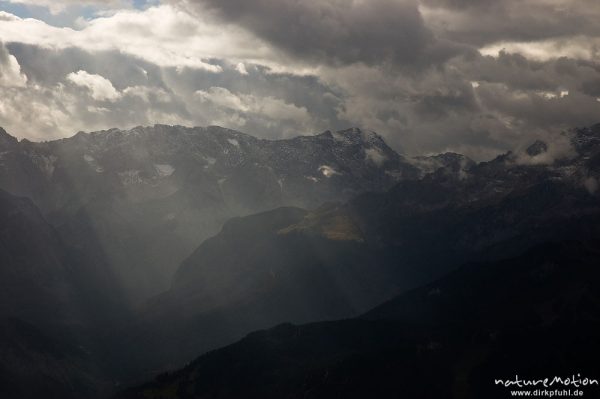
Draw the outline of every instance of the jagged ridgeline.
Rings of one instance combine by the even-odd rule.
[[[238,132],[218,127],[198,128],[157,125],[153,127],[140,127],[125,131],[116,129],[91,133],[79,133],[70,138],[43,143],[19,142],[4,131],[0,132],[0,187],[14,194],[31,198],[63,236],[86,252],[93,252],[107,260],[127,296],[136,304],[167,288],[177,265],[205,239],[217,233],[227,219],[284,206],[296,206],[310,209],[330,201],[346,200],[362,192],[387,190],[400,179],[418,177],[421,171],[387,146],[381,137],[374,133],[357,129],[275,141],[263,140]]]

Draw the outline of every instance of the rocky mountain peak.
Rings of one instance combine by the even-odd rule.
[[[7,133],[6,130],[1,127],[0,128],[0,148],[2,148],[14,145],[18,143],[18,140],[14,137]]]
[[[452,173],[461,173],[466,171],[476,165],[474,161],[464,155],[451,152],[444,153],[428,156],[418,156],[412,159],[413,164],[421,170],[422,175],[433,173],[442,169]]]
[[[600,124],[597,124],[590,127],[575,129],[571,141],[578,153],[583,153],[599,145],[600,145]]]
[[[343,142],[349,144],[366,144],[369,146],[378,146],[382,144],[385,145],[383,138],[375,132],[354,127],[349,129],[338,131],[332,134],[332,136],[335,140]]]
[[[526,153],[530,156],[534,157],[544,153],[548,151],[548,145],[544,142],[540,140],[537,140],[531,145],[526,149]]]

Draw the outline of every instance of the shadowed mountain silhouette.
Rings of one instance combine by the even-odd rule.
[[[105,269],[101,262],[93,259],[64,244],[54,228],[44,220],[40,212],[29,199],[17,197],[0,190],[0,382],[0,395],[4,398],[61,398],[98,397],[106,384],[98,367],[98,334],[123,316],[116,288],[110,285],[111,278],[105,275]]]
[[[432,398],[503,398],[510,394],[507,388],[494,385],[495,378],[510,379],[519,376],[533,379],[557,376],[570,377],[574,374],[595,378],[599,371],[597,357],[600,352],[597,338],[600,331],[600,271],[597,266],[599,241],[584,243],[570,242],[543,244],[516,258],[491,263],[467,265],[445,277],[426,286],[406,293],[356,319],[316,323],[298,326],[287,324],[251,334],[233,345],[205,354],[181,370],[158,376],[155,381],[122,393],[116,398],[326,398],[409,397]],[[598,386],[584,389],[591,395],[600,391]]]

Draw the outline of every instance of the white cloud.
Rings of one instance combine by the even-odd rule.
[[[142,86],[131,86],[123,90],[123,95],[132,96],[137,97],[141,99],[145,102],[150,102],[152,99],[158,103],[169,103],[172,99],[170,94],[163,89],[154,87]]]
[[[71,114],[77,103],[77,97],[64,91],[64,86],[58,85],[50,90],[36,85],[30,85],[25,88],[18,88],[0,87],[0,124],[8,131],[18,137],[25,137],[36,140],[44,140],[61,137],[64,132],[57,127],[66,128],[73,127],[73,121]]]
[[[8,22],[9,21],[19,21],[22,19],[10,13],[0,10],[0,21]]]
[[[248,75],[248,73],[247,71],[244,63],[240,62],[241,63],[238,63],[235,69],[241,74],[244,75]]]
[[[251,101],[245,101],[239,96],[232,93],[224,87],[212,87],[206,91],[200,90],[194,94],[199,98],[201,102],[209,102],[221,108],[226,108],[237,111],[246,112],[250,111],[249,102]]]
[[[517,157],[515,160],[515,164],[526,165],[551,165],[557,160],[573,157],[576,153],[568,136],[561,134],[555,134],[553,135],[549,133],[549,135],[543,138],[547,145],[547,150],[539,154],[532,156],[528,155],[524,148],[517,152]]]
[[[0,42],[0,86],[9,87],[24,87],[27,83],[27,76],[21,72],[21,68],[16,58],[8,52],[4,44]]]
[[[116,101],[121,95],[114,87],[110,81],[102,76],[94,74],[90,74],[85,71],[81,70],[75,73],[71,73],[67,76],[67,80],[81,87],[86,87],[90,92],[91,97],[98,101]]]
[[[19,137],[26,137],[33,140],[44,140],[68,136],[79,130],[92,131],[114,127],[126,128],[138,125],[151,125],[157,123],[203,126],[213,124],[240,129],[259,136],[277,138],[317,131],[313,118],[305,107],[292,103],[288,97],[280,98],[272,96],[279,84],[289,85],[291,77],[273,77],[274,81],[255,84],[246,82],[252,95],[237,93],[218,87],[204,86],[205,80],[222,82],[221,76],[203,71],[188,70],[181,74],[172,69],[160,69],[129,56],[116,56],[114,61],[107,63],[103,53],[85,55],[78,51],[66,50],[45,50],[27,46],[11,45],[16,57],[30,76],[27,86],[16,88],[0,87],[0,125]],[[229,74],[243,82],[246,78],[233,72],[236,64],[223,63],[230,66]],[[272,77],[259,68],[255,73],[262,73],[266,81]],[[195,85],[206,88],[196,94],[196,90],[188,90]],[[82,58],[71,60],[69,54],[80,54]],[[136,78],[129,79],[127,74],[130,70],[134,72]],[[300,98],[306,104],[307,98]],[[326,125],[318,128],[324,130]]]
[[[52,49],[79,48],[92,52],[96,51],[115,50],[135,56],[160,66],[184,68],[184,67],[202,69],[217,73],[222,71],[222,67],[210,63],[210,59],[227,59],[232,62],[253,62],[274,64],[275,55],[273,49],[236,26],[215,22],[208,11],[201,18],[191,15],[183,9],[168,5],[161,5],[142,10],[121,10],[109,15],[88,20],[81,30],[51,26],[42,21],[29,18],[23,19],[6,12],[0,12],[0,36],[4,41],[24,43]]]
[[[196,97],[202,102],[208,102],[218,107],[247,114],[252,114],[259,115],[274,120],[289,120],[298,122],[302,124],[309,124],[312,119],[306,108],[287,103],[280,99],[272,97],[260,97],[248,94],[235,94],[222,87],[212,87],[205,91],[201,90],[196,92]]]
[[[600,38],[576,36],[567,38],[557,38],[535,41],[524,42],[512,41],[503,41],[490,44],[478,49],[482,54],[494,57],[496,57],[503,51],[510,53],[518,53],[530,59],[541,61],[545,61],[563,57],[586,60],[595,60],[598,56],[598,49],[600,46]]]
[[[195,108],[199,115],[207,124],[223,126],[257,134],[261,137],[270,138],[284,138],[321,130],[325,128],[322,121],[312,116],[306,108],[272,96],[263,96],[240,93],[234,93],[224,87],[210,87],[209,89],[196,91],[194,96],[197,103]]]
[[[65,82],[49,86],[42,86],[33,82],[24,87],[0,87],[0,125],[12,134],[20,138],[25,137],[34,141],[55,139],[71,135],[80,130],[93,131],[114,127],[127,128],[139,125],[149,125],[157,123],[190,125],[195,124],[187,118],[188,114],[175,95],[169,94],[158,88],[147,87],[143,90],[138,87],[125,88],[120,94],[109,81],[101,76],[80,71],[69,75]],[[160,96],[170,96],[169,102]]]
[[[258,98],[251,96],[253,101],[253,106],[252,108],[254,112],[264,115],[275,120],[279,119],[286,120],[294,120],[300,122],[309,122],[312,118],[305,107],[299,107],[293,104],[289,104],[279,99],[270,96],[261,98]]]
[[[329,178],[333,177],[335,175],[340,175],[340,173],[330,166],[326,165],[321,165],[318,170],[326,177]]]
[[[10,3],[27,5],[29,6],[46,7],[53,14],[57,14],[65,11],[68,7],[75,6],[89,6],[112,7],[123,7],[131,4],[131,1],[125,0],[6,0]]]
[[[387,157],[383,154],[379,148],[367,148],[369,149],[365,149],[365,157],[374,163],[375,165],[380,166],[386,161]]]

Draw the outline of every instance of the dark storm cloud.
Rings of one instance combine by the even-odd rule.
[[[600,78],[599,66],[594,62],[563,57],[544,61],[535,61],[518,54],[502,53],[496,57],[471,54],[454,58],[440,65],[412,74],[398,74],[386,69],[349,67],[332,71],[326,78],[346,89],[340,118],[380,131],[395,148],[403,148],[410,153],[437,152],[449,150],[463,152],[477,159],[485,159],[504,151],[533,142],[537,139],[554,140],[564,130],[579,126],[586,126],[600,121],[600,105],[589,84]]]
[[[290,54],[300,58],[335,64],[343,64],[359,62],[372,65],[388,62],[401,65],[425,64],[445,59],[465,49],[455,43],[437,40],[432,33],[425,25],[416,0],[375,0],[363,1],[341,0],[316,1],[278,0],[195,0],[199,5],[207,5],[218,13],[226,21],[238,24]]]
[[[414,111],[420,118],[435,119],[439,120],[447,118],[450,114],[467,116],[480,110],[479,104],[477,103],[472,86],[468,82],[462,81],[454,81],[446,87],[434,89],[433,91],[420,94],[413,96],[414,106]]]
[[[432,29],[450,39],[464,43],[480,45],[507,40],[530,41],[572,36],[577,35],[600,35],[600,26],[597,21],[600,16],[600,3],[596,1],[582,0],[427,0],[421,0],[421,4],[433,11],[430,21]]]
[[[512,89],[521,90],[546,91],[571,90],[586,90],[587,82],[593,81],[600,76],[600,64],[591,61],[574,59],[562,57],[545,61],[530,60],[522,55],[500,52],[497,57],[479,55],[472,57],[453,60],[450,65],[459,70],[472,81],[483,81],[493,83],[501,83]]]
[[[550,129],[554,127],[561,127],[565,129],[578,126],[587,126],[598,122],[599,111],[598,110],[599,104],[597,100],[578,92],[571,92],[567,95],[558,95],[550,98],[531,92],[514,92],[501,85],[487,84],[481,86],[478,91],[479,98],[485,107],[508,116],[524,126]]]
[[[582,82],[582,92],[587,95],[590,96],[600,98],[600,77],[593,77],[586,81]]]
[[[456,58],[448,62],[439,80],[447,83],[446,93],[454,93],[454,97],[443,101],[421,100],[415,109],[420,113],[413,126],[416,131],[421,130],[423,125],[433,125],[442,132],[454,132],[438,142],[450,148],[463,145],[479,145],[484,153],[491,149],[506,150],[529,143],[535,139],[554,140],[563,131],[575,127],[591,125],[600,121],[600,104],[591,82],[597,82],[600,77],[600,65],[593,62],[563,57],[546,61],[534,61],[518,54],[500,53],[498,57],[482,56]],[[424,148],[435,146],[435,139],[428,141],[424,134],[421,141]],[[478,150],[473,150],[473,156],[477,157]],[[429,115],[437,116],[437,120]]]

